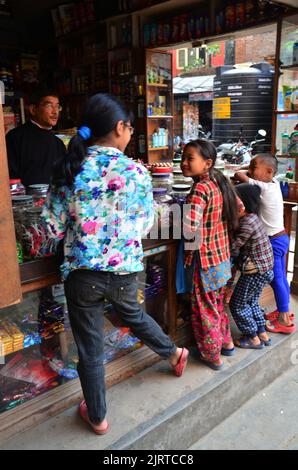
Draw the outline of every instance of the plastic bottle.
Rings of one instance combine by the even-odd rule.
[[[287,154],[289,145],[289,134],[285,132],[286,133],[283,133],[281,137],[282,137],[282,153],[283,155]]]
[[[292,179],[294,178],[293,171],[291,165],[289,165],[289,166],[286,173],[286,178],[288,179]]]
[[[158,147],[158,136],[157,131],[156,129],[152,135],[152,147],[154,148]]]

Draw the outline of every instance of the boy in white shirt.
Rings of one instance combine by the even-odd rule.
[[[294,316],[289,313],[290,289],[286,275],[286,258],[289,247],[289,237],[284,228],[283,211],[283,199],[279,183],[274,177],[277,171],[278,160],[269,153],[257,154],[251,161],[248,172],[240,171],[235,173],[235,179],[239,181],[259,186],[261,189],[261,200],[259,217],[264,224],[272,246],[274,255],[274,278],[271,284],[273,289],[277,306],[277,310],[266,315],[265,318],[271,322],[266,326],[267,330],[273,333],[285,333],[287,334],[295,332],[296,328],[293,322]]]

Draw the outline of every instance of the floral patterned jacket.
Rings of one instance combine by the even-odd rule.
[[[141,239],[147,235],[154,222],[153,200],[151,180],[148,172],[142,165],[133,161],[117,149],[110,147],[93,146],[88,149],[88,154],[82,164],[81,169],[71,188],[65,186],[58,189],[53,188],[50,192],[42,213],[42,221],[46,224],[49,237],[57,241],[64,239],[64,261],[61,268],[64,281],[71,271],[77,269],[84,269],[115,272],[137,272],[143,270],[143,252]]]

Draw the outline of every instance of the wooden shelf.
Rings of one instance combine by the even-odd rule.
[[[294,158],[298,157],[298,153],[296,154],[292,154],[294,155],[288,154],[276,154],[276,158]]]
[[[298,72],[298,64],[294,64],[285,66],[284,65],[280,66],[280,69],[285,70],[297,70]]]
[[[169,86],[168,84],[152,83],[147,83],[146,86],[151,87],[166,88],[170,87]]]
[[[156,148],[152,147],[148,148],[148,151],[153,151],[168,150],[169,148],[169,146],[166,146],[162,147],[154,147]]]
[[[161,116],[162,115],[159,115],[155,116],[147,116],[149,120],[150,119],[164,119],[168,118],[169,119],[173,119],[173,116],[169,115]]]

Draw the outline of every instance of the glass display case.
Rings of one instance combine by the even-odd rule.
[[[148,162],[172,161],[173,157],[173,101],[172,78],[172,54],[153,50],[146,50],[146,83],[145,87],[146,91],[146,116],[147,148]]]
[[[77,368],[78,356],[77,350],[71,330],[63,284],[55,284],[41,289],[25,293],[21,303],[0,310],[0,414],[44,394],[46,396],[49,391],[74,380],[78,378]],[[170,254],[175,245],[164,244],[156,246],[148,241],[148,248],[145,252],[144,265],[144,270],[138,274],[139,287],[138,292],[138,301],[142,308],[158,322],[166,332],[170,332],[175,324],[175,308],[171,305],[173,294],[170,287]],[[104,311],[104,344],[105,364],[111,364],[115,361],[143,346],[141,342],[121,321],[110,302],[106,299]]]

